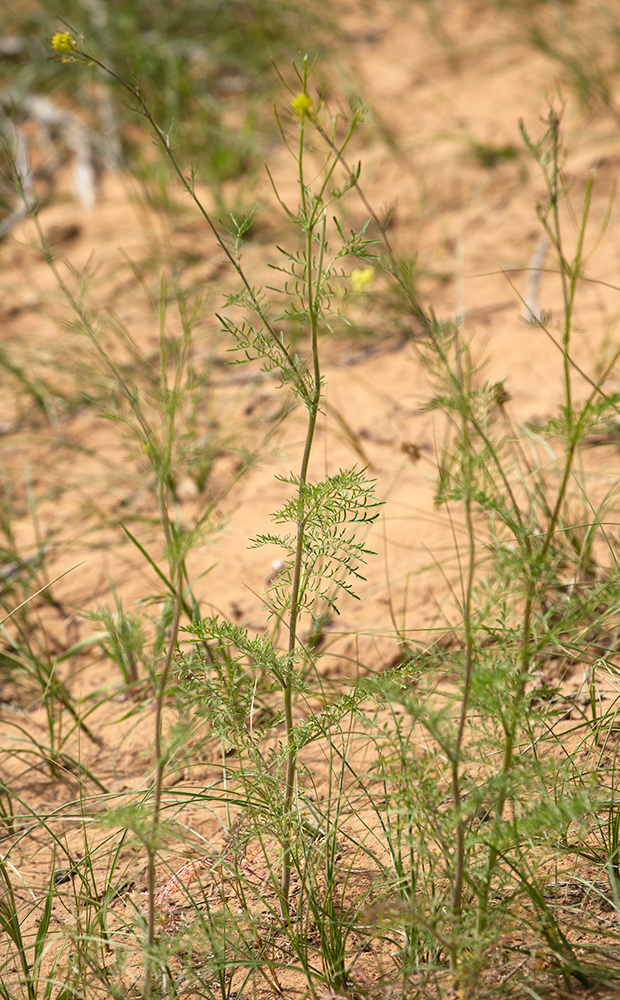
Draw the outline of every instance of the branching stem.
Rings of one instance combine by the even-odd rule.
[[[321,236],[321,253],[317,262],[316,277],[313,272],[313,237],[316,224],[315,212],[311,213],[306,226],[306,260],[305,283],[307,302],[307,310],[311,327],[311,348],[313,372],[313,392],[307,400],[308,419],[304,448],[299,476],[298,511],[296,530],[296,544],[293,569],[290,605],[288,651],[289,656],[288,671],[283,693],[287,748],[284,801],[283,807],[285,830],[283,849],[280,895],[281,916],[287,918],[289,914],[289,901],[291,870],[291,847],[288,835],[288,826],[294,793],[297,765],[297,756],[292,709],[293,687],[291,675],[294,668],[294,654],[297,641],[301,580],[303,565],[305,518],[304,496],[321,395],[321,379],[318,337],[318,293],[315,299],[313,282],[319,283],[321,277],[322,255],[325,239],[325,212],[322,213],[323,229]],[[302,121],[300,131],[299,176],[303,212],[307,214],[307,203],[303,167],[304,126]]]

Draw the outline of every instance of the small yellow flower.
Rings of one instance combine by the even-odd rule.
[[[373,280],[374,274],[374,270],[371,266],[364,268],[357,268],[352,271],[350,277],[351,283],[351,287],[353,294],[359,295],[369,287]]]
[[[295,114],[303,119],[312,113],[314,107],[314,103],[311,97],[304,93],[299,93],[291,102],[291,107]]]
[[[51,43],[51,48],[58,52],[72,52],[77,51],[77,43],[70,33],[66,33],[56,32],[52,38]]]

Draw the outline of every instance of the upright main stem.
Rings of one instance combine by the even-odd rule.
[[[288,675],[285,680],[283,695],[287,746],[284,800],[283,807],[285,830],[283,849],[280,894],[281,917],[288,918],[291,871],[291,847],[288,826],[295,788],[297,756],[292,712],[293,684],[291,677],[294,666],[294,652],[296,647],[303,559],[305,524],[304,495],[321,394],[320,368],[318,346],[318,314],[313,289],[312,246],[313,226],[309,225],[306,231],[306,281],[308,310],[311,326],[311,344],[313,368],[313,384],[311,393],[305,399],[308,411],[307,430],[299,477],[297,529],[290,606],[288,653]],[[305,189],[303,184],[302,149],[300,155],[300,182],[302,190],[302,201],[305,210]]]
[[[488,903],[492,878],[499,856],[497,845],[509,790],[509,777],[512,769],[520,717],[532,660],[533,618],[534,605],[543,571],[566,497],[577,447],[590,403],[598,393],[602,379],[595,385],[581,416],[575,424],[572,402],[571,363],[569,354],[575,296],[581,269],[584,240],[591,199],[592,184],[591,177],[587,186],[581,225],[579,229],[577,251],[572,266],[567,263],[564,253],[560,223],[559,202],[562,191],[562,173],[560,159],[560,117],[552,110],[549,120],[552,142],[550,174],[544,167],[553,222],[552,226],[543,221],[556,249],[561,277],[564,303],[564,319],[562,341],[564,387],[564,407],[568,426],[565,465],[555,504],[552,510],[541,551],[532,563],[533,550],[528,535],[523,535],[524,546],[529,557],[520,666],[515,695],[505,730],[504,751],[491,845],[488,854],[486,868],[478,898],[477,928],[480,934],[486,929],[488,915]]]
[[[450,960],[453,973],[457,973],[458,961],[458,949],[455,935],[460,921],[465,873],[465,842],[466,824],[462,814],[461,771],[460,765],[465,728],[467,718],[474,665],[474,635],[471,618],[471,608],[475,570],[475,539],[471,506],[471,501],[468,496],[465,503],[468,538],[468,568],[464,599],[464,615],[466,655],[465,672],[456,738],[451,761],[451,783],[456,822],[456,842],[453,892],[452,897],[453,939]]]
[[[156,763],[155,786],[150,836],[147,846],[148,859],[147,878],[148,903],[147,926],[147,952],[145,974],[142,997],[146,1000],[152,995],[152,951],[155,939],[155,869],[157,850],[157,838],[159,826],[161,802],[166,761],[162,748],[162,729],[163,703],[173,656],[177,641],[181,611],[183,603],[182,592],[182,569],[179,565],[177,576],[174,614],[167,653],[160,679],[156,703],[154,743],[154,752]]]
[[[499,855],[498,849],[494,846],[499,838],[499,832],[508,795],[508,780],[512,766],[520,716],[532,659],[532,617],[541,571],[545,564],[558,523],[566,495],[571,474],[576,450],[581,433],[581,423],[571,431],[563,476],[541,551],[537,558],[537,569],[527,577],[521,660],[517,685],[509,723],[506,728],[503,760],[498,797],[495,812],[494,829],[488,856],[486,870],[478,900],[478,932],[482,933],[486,927],[491,880]]]
[[[472,476],[470,432],[470,409],[462,362],[462,348],[458,336],[456,343],[456,366],[454,377],[460,397],[461,417],[461,467],[466,490],[465,509],[468,544],[468,562],[463,597],[463,609],[466,662],[456,736],[451,758],[451,785],[455,816],[455,848],[454,881],[452,895],[452,939],[450,953],[450,965],[454,976],[458,971],[458,948],[457,935],[461,919],[465,870],[465,842],[466,826],[462,811],[461,757],[474,668],[474,630],[472,626],[472,601],[475,573],[475,537],[471,501]]]

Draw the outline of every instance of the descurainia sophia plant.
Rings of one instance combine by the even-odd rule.
[[[330,144],[319,172],[307,165],[308,127],[317,124],[321,107],[308,92],[310,70],[307,58],[296,70],[300,88],[289,100],[298,135],[294,157],[297,164],[299,205],[294,209],[284,204],[270,175],[275,193],[289,220],[301,233],[301,247],[291,251],[281,250],[283,262],[274,268],[283,275],[284,310],[274,320],[262,290],[255,289],[246,275],[241,259],[243,239],[252,218],[232,219],[232,226],[224,236],[195,192],[195,172],[185,176],[172,149],[173,125],[167,133],[155,122],[138,84],[132,86],[83,48],[69,31],[54,34],[50,45],[66,62],[78,61],[97,68],[115,79],[134,101],[134,110],[145,118],[178,177],[210,229],[216,241],[240,279],[241,287],[226,303],[256,317],[236,320],[220,315],[222,327],[236,343],[237,363],[259,361],[264,371],[276,371],[307,410],[306,431],[299,471],[281,479],[291,487],[294,495],[272,516],[276,524],[290,524],[290,532],[260,534],[252,544],[278,545],[285,555],[284,564],[266,596],[268,614],[287,626],[288,638],[284,653],[262,639],[260,652],[245,631],[218,619],[193,624],[189,630],[210,642],[212,663],[203,663],[203,679],[208,688],[216,671],[222,684],[231,645],[267,670],[281,691],[285,738],[277,766],[283,770],[281,782],[274,787],[273,774],[263,773],[267,784],[278,789],[282,862],[277,888],[282,918],[288,921],[291,872],[296,822],[302,820],[300,808],[294,808],[299,748],[309,737],[302,735],[294,719],[294,698],[304,686],[298,663],[311,655],[300,640],[299,625],[302,612],[312,613],[317,603],[337,611],[336,598],[339,591],[354,595],[352,579],[363,579],[359,569],[370,552],[355,536],[355,528],[375,520],[380,504],[362,470],[341,470],[317,483],[310,480],[310,463],[323,389],[319,343],[320,327],[329,325],[331,305],[347,278],[346,259],[373,260],[372,241],[366,235],[366,228],[347,234],[331,209],[356,184],[357,174],[348,175],[341,187],[335,187],[335,174],[360,117],[355,113],[342,132],[340,118],[331,123]],[[310,362],[303,361],[286,342],[278,326],[282,321],[306,325],[310,334]],[[149,943],[153,940],[153,906],[149,909]],[[253,747],[253,762],[261,758],[258,745]]]

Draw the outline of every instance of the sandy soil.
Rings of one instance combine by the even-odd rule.
[[[578,302],[575,360],[585,366],[617,328],[618,210],[612,199],[620,157],[617,117],[603,107],[579,105],[557,63],[523,44],[524,28],[518,16],[461,0],[446,8],[442,31],[434,30],[425,4],[342,5],[349,57],[370,110],[350,160],[361,159],[363,190],[376,209],[396,205],[389,235],[401,254],[418,254],[420,300],[440,317],[459,317],[484,379],[506,382],[508,414],[517,422],[545,421],[562,397],[557,347],[523,318],[530,266],[542,234],[535,207],[544,196],[544,185],[519,136],[519,118],[534,137],[542,134],[541,118],[561,88],[566,104],[563,121],[574,204],[580,207],[589,174],[594,173],[586,273],[600,283],[583,286]],[[153,480],[124,426],[103,418],[109,378],[91,343],[66,325],[71,315],[48,265],[29,244],[37,236],[28,222],[3,243],[0,279],[1,344],[34,380],[58,389],[38,410],[18,379],[2,374],[1,477],[10,485],[14,549],[26,560],[45,546],[45,571],[35,569],[28,584],[35,589],[65,573],[52,587],[53,604],[39,598],[34,604],[51,656],[60,656],[98,627],[86,615],[101,605],[113,606],[112,588],[125,608],[135,608],[159,590],[156,577],[119,525],[123,520],[155,560],[164,565]],[[183,285],[206,296],[206,311],[195,332],[195,362],[212,371],[198,417],[201,432],[215,439],[212,470],[203,493],[196,487],[189,458],[179,465],[177,516],[192,526],[214,503],[214,529],[188,557],[202,613],[219,612],[259,633],[267,622],[262,598],[277,550],[247,548],[249,539],[271,528],[270,513],[282,502],[287,490],[278,479],[299,467],[304,415],[297,409],[281,423],[286,393],[254,369],[226,367],[227,349],[214,314],[235,282],[212,238],[189,204],[177,215],[158,214],[147,206],[135,181],[123,174],[102,176],[96,205],[84,209],[71,198],[69,163],[56,177],[56,197],[40,211],[39,224],[58,254],[58,266],[73,290],[79,286],[74,272],[96,267],[87,299],[105,316],[115,315],[129,330],[144,360],[139,383],[145,387],[157,365],[158,320],[148,296],[158,297],[160,267],[183,260]],[[325,400],[312,465],[316,477],[357,463],[367,467],[387,505],[366,538],[372,555],[357,601],[345,599],[325,628],[323,672],[332,679],[381,670],[395,662],[403,643],[442,634],[457,612],[447,583],[458,578],[453,537],[460,515],[433,506],[442,425],[422,408],[433,390],[417,355],[415,330],[403,322],[377,276],[371,292],[353,310],[354,329],[324,339]],[[152,774],[153,708],[147,691],[140,702],[119,694],[85,719],[97,740],[75,731],[64,749],[82,758],[110,797],[147,786]],[[288,239],[265,177],[254,191],[260,206],[256,235],[245,247],[245,265],[255,284],[272,280],[268,265],[278,258],[273,244]],[[19,756],[4,755],[13,790],[41,813],[74,799],[78,787],[73,775],[24,771]],[[56,667],[74,698],[121,687],[121,678],[95,647],[89,645]],[[10,719],[45,737],[45,713],[24,690],[7,680],[1,697],[7,751],[11,745]],[[618,482],[618,444],[610,438],[585,451],[581,459],[595,497]],[[33,886],[42,887],[52,862],[46,837],[35,833],[22,847],[22,874]],[[295,203],[295,174],[285,150],[274,145],[269,166],[282,192]],[[542,273],[538,295],[540,308],[557,314],[562,306],[558,278]],[[217,775],[217,756],[167,779],[190,787]],[[241,447],[258,450],[258,462],[236,482]],[[364,223],[365,210],[352,192],[347,208],[350,225]],[[204,837],[216,835],[217,819],[190,817]],[[79,399],[83,387],[96,386],[98,403]],[[127,265],[128,256],[144,271],[143,287]],[[138,890],[144,887],[143,865],[133,873]],[[92,794],[91,812],[109,802]],[[169,295],[170,328],[179,328]],[[575,233],[566,225],[567,246],[575,247]],[[577,691],[582,677],[575,675],[566,685]],[[609,389],[620,390],[620,375],[614,375]],[[320,762],[311,763],[320,782]]]

